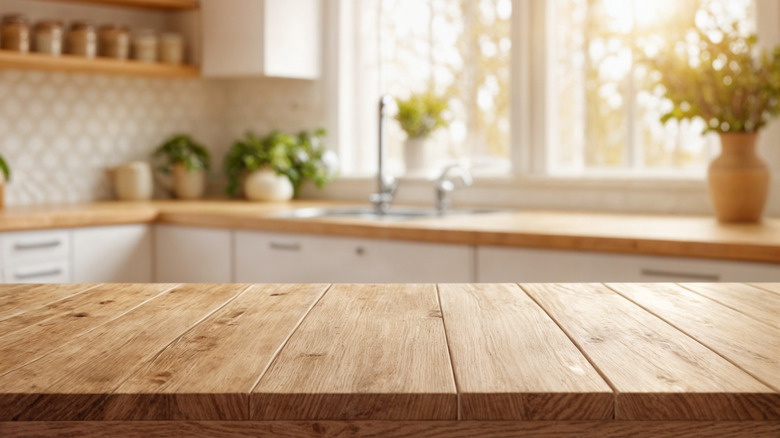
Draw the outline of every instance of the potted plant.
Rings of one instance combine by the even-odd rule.
[[[7,163],[2,155],[0,155],[0,209],[4,208],[4,187],[6,182],[10,180],[10,176],[11,174],[10,169]]]
[[[448,124],[444,116],[448,107],[446,99],[437,96],[431,92],[413,94],[407,99],[396,98],[398,110],[395,118],[407,136],[404,146],[404,158],[406,174],[425,172],[428,159],[430,144],[428,137],[436,130],[441,127],[446,127]]]
[[[224,170],[229,182],[226,190],[229,195],[236,195],[243,184],[243,191],[248,199],[258,201],[287,201],[298,195],[303,182],[309,180],[322,187],[336,177],[337,160],[334,153],[325,149],[321,141],[326,131],[319,129],[312,132],[304,132],[294,135],[275,130],[262,139],[249,132],[245,137],[235,142],[227,154],[224,163]]]
[[[672,119],[683,120],[701,117],[707,126],[705,130],[719,133],[722,147],[721,154],[713,160],[708,169],[708,180],[711,198],[718,220],[722,222],[752,222],[760,219],[767,198],[769,186],[769,172],[767,166],[756,154],[757,133],[780,111],[780,47],[776,47],[770,55],[765,52],[758,53],[755,47],[757,40],[756,35],[741,35],[735,22],[724,26],[712,26],[708,29],[697,27],[693,30],[697,37],[688,40],[697,41],[693,47],[680,43],[652,62],[660,75],[660,83],[665,90],[665,97],[672,102],[672,109],[661,117],[662,122]]]
[[[172,137],[166,141],[154,151],[153,156],[166,158],[167,163],[159,168],[162,172],[173,174],[173,190],[176,197],[180,199],[197,199],[202,197],[205,191],[206,173],[209,168],[210,157],[207,150],[190,136],[180,134]]]

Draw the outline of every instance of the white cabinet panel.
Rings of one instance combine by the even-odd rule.
[[[42,262],[13,266],[6,266],[3,270],[3,282],[8,283],[34,283],[38,284],[49,283],[68,283],[72,281],[69,260],[58,260],[60,261]]]
[[[232,248],[232,231],[228,230],[170,225],[156,225],[155,230],[155,281],[159,282],[206,283],[210,282],[219,283],[230,283],[232,279]]]
[[[153,281],[152,268],[152,233],[149,225],[141,224],[80,228],[73,230],[73,281],[86,283],[107,282],[129,282],[144,283]]]
[[[4,266],[15,266],[35,263],[67,260],[70,256],[71,238],[69,230],[47,230],[43,231],[28,231],[3,233],[2,240],[2,259]]]
[[[363,283],[472,282],[473,249],[465,245],[452,245],[319,236],[245,231],[235,231],[235,270],[237,282],[260,282],[305,283],[310,282]]]
[[[764,281],[775,282],[780,281],[780,265],[764,263],[741,262],[672,257],[615,254],[559,250],[512,248],[483,246],[476,249],[477,281],[482,282],[706,282],[729,281]]]
[[[205,77],[265,76],[310,79],[316,79],[320,74],[321,14],[321,0],[201,0],[201,7],[203,30],[203,59],[202,72]]]

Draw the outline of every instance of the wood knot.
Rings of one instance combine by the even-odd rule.
[[[303,353],[299,356],[301,357],[310,358],[324,357],[325,355],[325,353]]]
[[[287,294],[285,293],[274,293],[270,294],[270,296],[284,296]]]
[[[428,316],[434,318],[442,318],[442,313],[439,311],[432,311],[430,312],[429,312]]]
[[[84,312],[80,312],[76,313],[70,315],[73,317],[79,318],[88,317],[89,315],[89,314]]]
[[[112,303],[115,301],[113,300],[104,300],[99,303],[100,304],[102,305]]]

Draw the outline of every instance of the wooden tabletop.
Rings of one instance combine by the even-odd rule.
[[[325,201],[298,201],[278,203],[215,200],[208,201],[107,202],[60,206],[10,207],[0,211],[0,232],[135,223],[162,223],[178,225],[371,238],[474,245],[489,245],[688,257],[780,263],[780,219],[765,218],[760,224],[719,224],[713,217],[572,212],[520,211],[399,221],[378,221],[340,217],[297,219],[280,217],[280,213],[298,208],[315,207],[342,207],[355,205]]]
[[[780,433],[780,284],[480,284],[352,285],[204,284],[0,285],[0,434],[42,422],[108,422],[165,421],[374,421],[378,422],[445,421],[449,428],[475,421],[576,422],[655,421],[742,422],[743,428],[765,425],[753,432]]]

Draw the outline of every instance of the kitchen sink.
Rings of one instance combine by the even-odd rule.
[[[423,208],[405,207],[391,208],[387,213],[380,213],[371,207],[356,207],[354,208],[302,208],[280,213],[276,217],[294,218],[350,217],[364,219],[375,220],[398,221],[425,218],[434,218],[461,215],[484,214],[504,211],[506,210],[486,209],[448,209],[442,212],[432,208]]]

